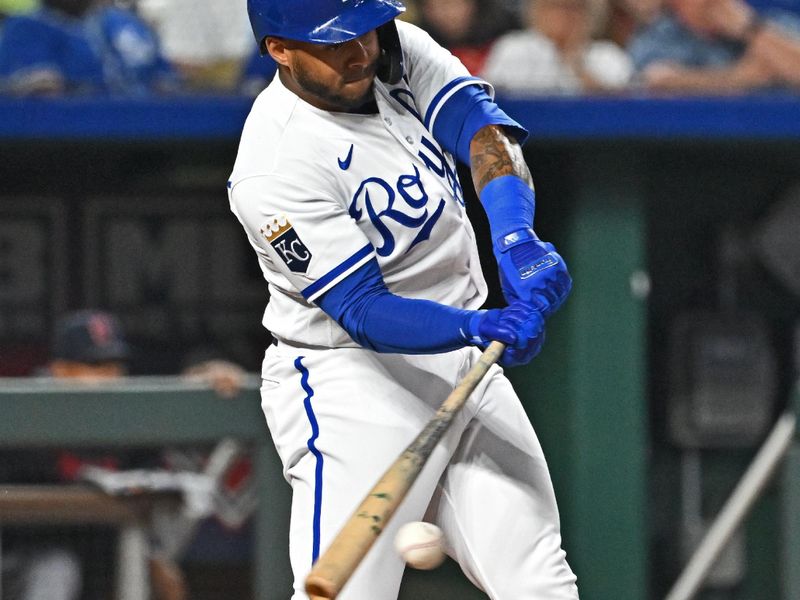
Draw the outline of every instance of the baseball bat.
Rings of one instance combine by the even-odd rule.
[[[494,341],[484,351],[478,361],[457,385],[424,428],[413,441],[390,466],[364,499],[333,540],[327,550],[319,557],[305,580],[306,591],[312,600],[334,600],[393,515],[429,458],[435,446],[447,430],[469,396],[491,367],[501,356],[505,348],[503,343]]]

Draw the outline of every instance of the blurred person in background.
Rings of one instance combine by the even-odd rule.
[[[509,30],[517,27],[518,23],[514,16],[495,0],[417,0],[417,24],[428,32],[438,43],[446,48],[459,59],[473,75],[480,74],[492,44],[497,37]]]
[[[407,9],[405,13],[399,17],[401,20],[409,22],[416,25],[419,25],[419,21],[418,0],[409,0],[404,3]]]
[[[104,312],[85,310],[67,315],[57,323],[53,339],[51,360],[37,375],[94,384],[120,380],[127,375],[131,350],[115,317]],[[2,586],[8,600],[77,600],[83,593],[82,558],[80,552],[63,541],[54,539],[43,546],[13,540],[5,555]],[[78,481],[81,468],[89,465],[110,469],[153,467],[159,464],[159,455],[155,452],[88,449],[84,451],[72,450],[54,450],[43,455],[38,452],[33,461],[22,457],[12,461],[4,460],[3,481],[28,484],[71,483]],[[157,600],[183,600],[187,599],[186,586],[181,571],[175,564],[161,557],[154,556],[149,560],[154,596]],[[9,463],[17,466],[9,472]]]
[[[258,95],[272,80],[277,71],[277,63],[268,55],[263,56],[257,49],[252,52],[243,69],[240,78],[238,86],[238,91],[247,96],[254,97]]]
[[[639,84],[648,90],[681,93],[737,93],[760,89],[791,88],[800,89],[800,18],[791,13],[775,10],[766,11],[763,16],[742,0],[664,0],[664,9],[655,21],[633,38],[628,48],[634,62]]]
[[[631,62],[623,49],[609,40],[594,40],[592,35],[604,28],[608,12],[607,0],[528,0],[525,13],[527,29],[507,33],[496,41],[486,61],[482,76],[496,87],[497,91],[518,94],[575,94],[619,91],[627,86],[633,73]]]
[[[0,483],[48,484],[81,482],[84,469],[93,467],[112,472],[147,469],[170,469],[201,472],[209,455],[198,450],[178,448],[156,449],[90,449],[59,449],[36,454],[14,453],[13,460],[6,455],[0,462]],[[103,311],[81,310],[66,315],[57,322],[53,338],[51,359],[37,375],[90,384],[100,384],[121,380],[127,376],[132,350],[116,317]],[[42,546],[21,541],[12,537],[11,542],[5,544],[1,587],[6,593],[3,600],[75,600],[81,596],[83,588],[82,558],[78,550],[56,538]],[[187,355],[182,373],[188,380],[199,380],[211,385],[220,396],[231,397],[239,393],[246,373],[239,367],[201,348]],[[187,583],[181,569],[172,557],[161,551],[154,540],[149,559],[152,593],[154,600],[187,600],[189,596]],[[245,499],[235,505],[234,493],[222,497],[228,504],[225,508],[240,526],[249,515],[252,504]],[[237,466],[238,472],[247,471],[238,483],[243,494],[247,493],[248,458],[246,464]]]
[[[53,377],[93,383],[119,379],[127,375],[131,351],[119,323],[115,317],[105,312],[89,310],[85,310],[66,315],[56,325],[52,348],[51,359],[40,374]]]
[[[247,15],[245,2],[231,2],[227,0],[133,0],[137,10],[154,28],[160,39],[164,55],[180,72],[189,91],[235,91],[243,68],[250,56],[252,35]]]
[[[56,324],[52,347],[52,358],[38,375],[73,379],[91,383],[117,380],[128,375],[128,368],[132,358],[132,351],[119,321],[114,315],[100,310],[86,309],[70,313],[62,317]],[[199,346],[190,350],[183,359],[181,374],[188,380],[201,381],[208,384],[222,397],[231,397],[238,393],[247,374],[240,366],[221,357],[219,352],[211,346]]]
[[[661,8],[661,0],[610,0],[608,18],[603,32],[599,38],[610,40],[622,48],[627,48],[633,37],[650,24],[659,16]]]
[[[41,8],[30,13],[9,16],[4,22],[0,43],[0,90],[19,95],[106,94],[143,95],[176,91],[179,87],[178,75],[161,53],[158,39],[153,31],[131,11],[110,5],[101,0],[41,0]]]

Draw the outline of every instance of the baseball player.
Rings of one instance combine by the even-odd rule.
[[[506,367],[530,362],[544,341],[544,318],[559,308],[572,284],[561,256],[533,233],[534,191],[519,145],[526,132],[495,105],[488,84],[469,75],[463,65],[416,26],[394,20],[405,8],[398,0],[248,0],[248,11],[259,48],[278,63],[278,75],[255,101],[245,125],[228,189],[231,207],[244,228],[269,285],[270,296],[263,322],[277,341],[265,351],[261,405],[293,493],[289,553],[295,578],[293,599],[307,598],[302,585],[308,570],[385,469],[422,429],[439,405],[493,339],[508,344],[500,363]],[[433,454],[394,517],[338,597],[348,600],[389,600],[397,597],[404,565],[390,546],[399,525],[422,518],[440,525],[447,539],[446,549],[473,582],[494,600],[577,599],[575,579],[561,547],[558,512],[545,460],[535,434],[508,380],[498,365],[481,382]],[[508,308],[480,311],[487,290],[454,161],[470,164],[474,182],[488,216]]]

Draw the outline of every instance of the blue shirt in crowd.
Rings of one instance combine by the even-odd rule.
[[[0,82],[11,89],[44,71],[60,75],[67,93],[96,93],[142,95],[158,90],[174,88],[177,83],[177,75],[171,66],[162,56],[156,36],[151,29],[132,12],[112,7],[108,7],[90,12],[82,18],[73,18],[45,7],[31,14],[8,17],[4,22],[0,37]]]
[[[653,23],[638,33],[627,47],[636,71],[641,71],[652,63],[669,62],[692,68],[721,68],[737,61],[747,48],[743,43],[717,38],[700,36],[685,26],[670,12],[665,10]],[[800,36],[800,17],[785,11],[771,10],[764,13],[762,17],[792,34]]]

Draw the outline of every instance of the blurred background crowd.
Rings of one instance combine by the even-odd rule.
[[[800,87],[800,3],[793,0],[759,0],[758,5],[740,0],[409,0],[405,18],[419,25],[462,60],[472,74],[483,77],[503,93],[512,94],[685,93],[728,93]],[[229,1],[211,0],[190,3],[185,0],[0,0],[0,89],[7,94],[118,94],[136,95],[208,92],[255,95],[274,74],[275,63],[256,54],[245,11],[231,10]]]

